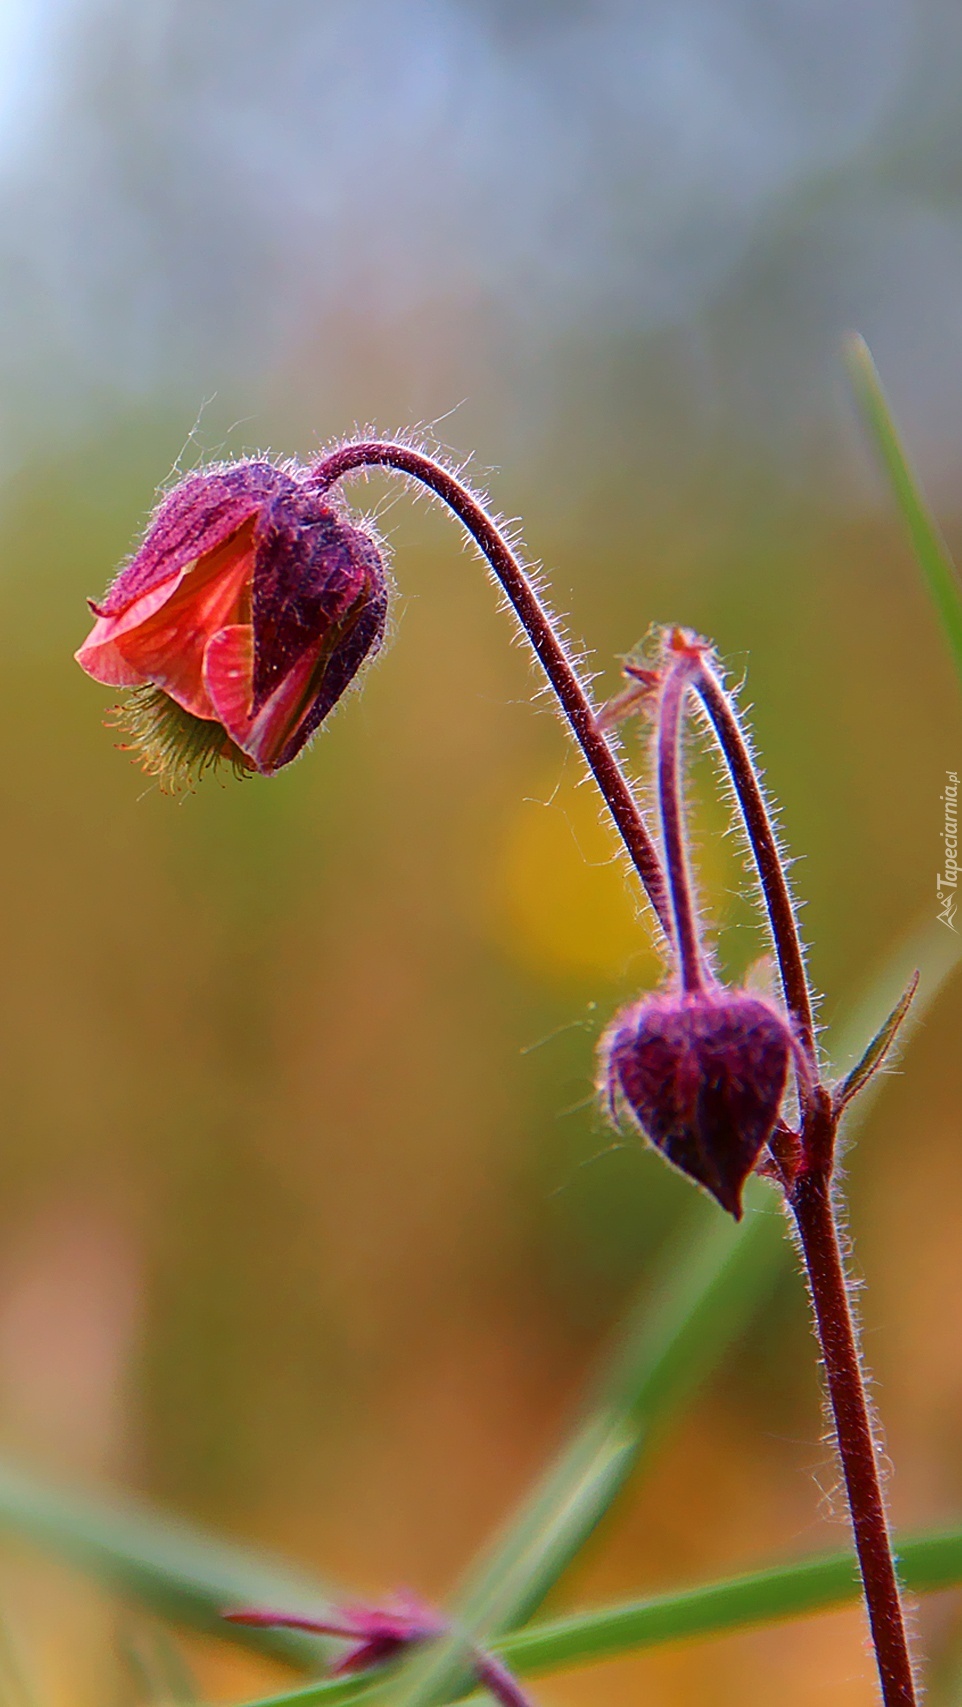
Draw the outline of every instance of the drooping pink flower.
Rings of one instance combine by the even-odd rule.
[[[388,591],[381,557],[371,536],[349,523],[310,487],[308,470],[248,460],[192,474],[171,491],[159,506],[141,546],[94,609],[96,624],[75,656],[86,672],[101,683],[136,690],[120,718],[148,771],[177,782],[226,757],[239,769],[270,775],[295,758],[383,638]]]

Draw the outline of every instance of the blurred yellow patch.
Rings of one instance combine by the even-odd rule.
[[[646,906],[619,853],[620,841],[603,815],[596,791],[590,782],[580,787],[573,769],[558,782],[554,776],[539,795],[521,801],[507,823],[496,873],[494,896],[497,937],[508,953],[541,976],[622,978],[629,972],[642,985],[657,983],[661,970]]]

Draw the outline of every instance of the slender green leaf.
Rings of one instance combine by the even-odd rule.
[[[855,1556],[848,1553],[838,1553],[750,1574],[675,1595],[663,1595],[594,1614],[570,1617],[512,1633],[495,1645],[509,1667],[523,1674],[559,1669],[577,1663],[588,1663],[632,1650],[810,1614],[860,1597],[860,1580]],[[910,1592],[923,1593],[948,1588],[962,1582],[962,1529],[947,1533],[910,1538],[896,1544],[901,1576]]]
[[[845,354],[851,380],[865,423],[888,479],[935,606],[958,672],[962,678],[962,584],[943,537],[902,444],[868,346],[860,336],[848,339]]]
[[[244,1707],[315,1707],[341,1707],[358,1702],[372,1703],[381,1696],[384,1680],[397,1674],[398,1666],[393,1663],[373,1671],[326,1679],[303,1685],[291,1691],[261,1699]]]
[[[782,1259],[784,1236],[781,1211],[772,1190],[756,1180],[746,1195],[746,1215],[737,1227],[706,1201],[697,1203],[697,1226],[688,1225],[654,1280],[647,1280],[607,1360],[603,1376],[566,1445],[498,1539],[474,1569],[454,1612],[455,1628],[488,1646],[492,1635],[524,1622],[550,1590],[613,1502],[639,1458],[671,1414],[714,1367],[767,1290],[764,1282]],[[405,1667],[411,1683],[396,1699],[408,1707],[439,1699],[457,1678],[463,1638],[455,1635]]]
[[[833,1097],[835,1113],[841,1113],[852,1099],[867,1085],[884,1062],[908,1013],[920,982],[920,973],[916,969],[894,1008],[872,1038],[858,1061],[836,1088]]]
[[[578,1551],[613,1501],[639,1457],[699,1383],[714,1369],[765,1291],[764,1282],[782,1256],[782,1214],[771,1189],[755,1181],[746,1195],[745,1219],[737,1227],[701,1198],[654,1276],[645,1281],[605,1362],[603,1371],[565,1447],[473,1572],[463,1595],[463,1619],[469,1628],[479,1618],[487,1633],[511,1627],[530,1616]]]
[[[518,1676],[540,1674],[601,1661],[675,1641],[714,1636],[817,1613],[858,1600],[861,1590],[855,1554],[839,1551],[693,1588],[533,1625],[498,1638],[490,1646]],[[900,1576],[910,1592],[921,1594],[962,1585],[962,1527],[948,1532],[907,1537],[896,1542]],[[342,1703],[375,1699],[370,1672],[348,1679],[329,1680],[249,1704],[253,1707],[337,1707]]]
[[[0,1529],[18,1534],[53,1551],[118,1590],[176,1622],[247,1645],[312,1670],[326,1650],[317,1639],[291,1631],[259,1630],[224,1624],[219,1614],[227,1607],[253,1604],[316,1611],[330,1603],[326,1589],[269,1557],[211,1539],[186,1524],[159,1518],[130,1502],[94,1500],[48,1486],[11,1467],[0,1465]]]
[[[735,1229],[707,1204],[698,1203],[699,1232],[687,1233],[654,1285],[647,1284],[622,1333],[588,1414],[469,1586],[463,1622],[466,1628],[505,1629],[530,1615],[611,1504],[655,1428],[715,1364],[752,1309],[764,1276],[781,1258],[781,1216],[771,1191],[754,1181],[741,1227]],[[316,1611],[322,1594],[303,1582],[280,1581],[276,1571],[253,1570],[243,1555],[122,1507],[102,1507],[51,1491],[0,1468],[0,1527],[20,1529],[174,1619],[264,1648],[302,1665],[317,1660],[317,1644],[294,1633],[223,1626],[218,1615],[225,1606],[242,1602]]]
[[[962,960],[962,937],[955,936],[932,919],[915,928],[891,948],[861,997],[830,1034],[830,1055],[835,1073],[850,1077],[859,1070],[849,1065],[854,1057],[865,1057],[864,1037],[878,1037],[898,1011],[916,975],[918,979],[917,991],[900,1025],[902,1048],[906,1048],[917,1028]],[[886,1080],[877,1076],[866,1087],[846,1115],[845,1135],[849,1139],[864,1121]]]

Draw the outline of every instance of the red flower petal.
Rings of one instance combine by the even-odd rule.
[[[210,636],[234,621],[250,603],[250,587],[253,571],[253,522],[248,522],[227,541],[167,581],[139,597],[117,617],[101,617],[76,658],[95,679],[124,686],[154,683],[188,711],[201,718],[213,719],[217,716],[204,682],[204,655]]]
[[[309,651],[305,652],[253,718],[251,714],[254,640],[251,624],[236,624],[218,631],[207,644],[204,663],[204,685],[212,710],[206,714],[220,721],[233,741],[254,763],[261,774],[271,774],[312,707],[315,696],[312,683],[327,637],[322,637]]]

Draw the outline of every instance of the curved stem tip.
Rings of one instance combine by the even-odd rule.
[[[391,441],[369,440],[339,446],[313,467],[311,485],[323,492],[348,474],[376,466],[393,469],[422,483],[454,512],[487,561],[503,589],[557,697],[558,702],[610,812],[663,931],[671,936],[671,911],[660,859],[629,785],[560,638],[527,573],[496,524],[473,494],[439,462],[409,446]]]

